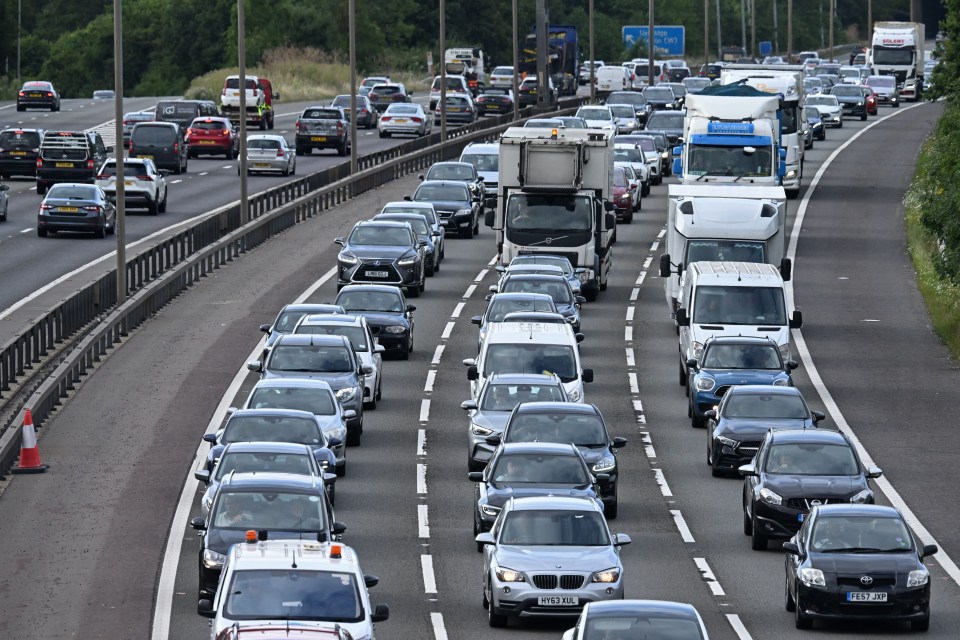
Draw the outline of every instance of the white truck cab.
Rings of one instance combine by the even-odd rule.
[[[718,336],[744,336],[769,338],[776,342],[784,360],[790,360],[790,329],[802,327],[802,314],[795,310],[788,316],[783,278],[777,268],[769,264],[746,262],[693,262],[687,266],[682,279],[679,306],[676,312],[676,323],[679,329],[679,383],[686,387],[689,377],[688,359],[700,359],[704,343],[708,338]]]

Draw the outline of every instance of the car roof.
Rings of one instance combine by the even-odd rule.
[[[357,573],[359,569],[359,560],[355,550],[339,542],[318,542],[290,540],[267,540],[233,545],[228,553],[232,554],[233,560],[230,566],[236,571],[276,569],[289,569],[292,560],[301,572],[320,571],[331,571]],[[275,635],[261,636],[265,638],[311,637],[336,636],[336,631],[302,627],[288,621],[275,621],[274,625],[264,630],[268,632],[273,631]],[[340,547],[340,558],[331,558],[330,554],[333,546]],[[260,631],[261,625],[257,625],[254,632]],[[240,626],[240,632],[244,632],[244,627]],[[310,636],[304,634],[309,631]]]
[[[803,397],[799,389],[794,387],[763,385],[734,385],[727,391],[726,396],[739,395],[778,395]]]
[[[358,291],[373,291],[390,293],[402,297],[402,291],[397,287],[390,285],[364,284],[355,284],[351,285],[345,285],[341,290],[341,292]]]
[[[247,136],[248,142],[252,140],[264,140],[285,141],[284,137],[279,135],[263,134],[252,134]],[[329,106],[324,108],[330,108]],[[139,124],[135,126],[140,126]]]
[[[487,380],[486,387],[495,384],[517,384],[544,385],[546,384],[555,385],[559,382],[559,378],[554,374],[512,373],[495,373]]]
[[[545,301],[548,299],[552,301],[552,299],[548,294],[529,292],[498,292],[500,293],[495,293],[491,300],[498,299],[512,299],[532,301],[543,299]]]
[[[773,441],[779,444],[797,444],[808,443],[825,444],[852,445],[843,433],[829,429],[785,429],[771,431]]]
[[[251,408],[249,409],[238,409],[230,414],[227,419],[227,422],[239,417],[264,416],[284,417],[307,418],[316,422],[316,417],[312,412],[292,409],[266,408],[255,409]]]
[[[226,445],[221,456],[231,453],[261,453],[284,454],[308,454],[312,455],[312,450],[310,446],[302,443],[276,442],[234,442]]]
[[[515,443],[503,443],[501,455],[522,454],[535,454],[576,456],[577,450],[573,444],[569,443],[527,442],[519,442]]]
[[[558,496],[539,496],[516,498],[511,498],[511,511],[540,510],[563,511],[584,511],[601,512],[602,507],[595,499],[589,498]]]
[[[895,508],[891,506],[874,504],[863,504],[841,503],[843,504],[822,505],[817,507],[819,514],[825,516],[840,516],[847,515],[877,517],[895,517],[902,518],[902,514]]]
[[[430,168],[432,169],[439,166],[444,166],[465,167],[473,169],[473,165],[471,163],[459,161],[443,161],[434,163]]]
[[[704,346],[705,349],[707,344],[731,345],[776,346],[776,342],[768,337],[744,336],[713,336],[708,338]]]
[[[625,600],[594,601],[589,603],[588,617],[593,612],[605,614],[626,614],[642,612],[646,614],[656,614],[660,616],[668,614],[674,617],[696,620],[700,619],[694,606],[688,603],[657,600]]]
[[[463,180],[450,180],[432,179],[430,180],[425,180],[420,183],[420,187],[427,185],[434,186],[456,186],[467,190],[467,186]]]
[[[398,222],[413,221],[423,221],[424,217],[420,214],[416,213],[400,212],[392,212],[389,211],[376,214],[372,220],[377,221],[385,221],[389,222],[394,221]]]
[[[278,492],[282,491],[294,493],[312,493],[322,490],[323,482],[316,477],[303,475],[277,472],[258,472],[254,473],[239,473],[229,474],[222,479],[218,492],[241,490],[242,491],[257,491],[270,490]]]
[[[462,153],[471,152],[476,152],[480,153],[484,152],[493,153],[499,153],[499,143],[470,143],[464,148]]]
[[[281,312],[292,312],[303,311],[308,313],[313,312],[321,312],[331,310],[341,306],[330,303],[303,303],[301,304],[289,304],[284,306],[281,310]]]
[[[352,348],[348,340],[345,336],[335,335],[311,334],[285,334],[280,336],[274,347],[281,345],[303,345],[326,346],[347,346]]]
[[[522,272],[517,272],[506,274],[505,280],[533,281],[556,282],[568,282],[565,276],[558,274],[541,274],[527,273],[520,271]]]
[[[331,325],[342,326],[363,326],[364,322],[364,318],[360,316],[348,314],[319,314],[317,315],[308,315],[301,319],[299,326]]]
[[[419,201],[408,201],[402,200],[400,201],[391,201],[382,206],[384,209],[388,207],[400,207],[425,209],[435,209],[433,202]],[[402,213],[400,212],[387,212],[381,211],[381,213]]]
[[[268,388],[310,388],[327,390],[332,392],[332,388],[327,381],[308,378],[301,378],[286,377],[282,378],[261,379],[254,385],[253,390]]]
[[[375,218],[368,220],[363,220],[356,223],[354,228],[372,226],[376,227],[397,228],[409,228],[409,225],[405,222],[389,220]]]
[[[517,405],[516,413],[561,413],[591,415],[601,415],[599,410],[595,405],[587,403],[580,403],[549,401],[542,401],[538,402],[528,402]]]

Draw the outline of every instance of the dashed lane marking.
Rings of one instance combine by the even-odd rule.
[[[445,627],[442,613],[436,612],[430,612],[431,623],[433,628],[435,640],[448,640],[447,633]]]
[[[434,572],[432,556],[428,555],[421,555],[421,565],[424,584],[424,592],[427,594],[436,594],[437,590],[436,581]]]
[[[694,561],[701,573],[703,579],[707,584],[714,596],[724,596],[725,592],[720,584],[717,580],[713,572],[709,566],[705,558],[695,556]]]
[[[426,475],[426,464],[422,463],[417,463],[417,491],[418,495],[423,495],[427,494]]]
[[[428,399],[422,399],[421,404],[419,416],[419,422],[429,422],[430,400]]]
[[[657,483],[663,496],[666,497],[672,497],[673,494],[666,480],[664,473],[662,469],[652,469]]]
[[[695,540],[680,511],[678,510],[669,510],[674,519],[676,525],[684,542],[689,543],[694,543]]]
[[[417,444],[417,448],[416,455],[420,457],[426,456],[426,430],[422,428],[418,429]]]
[[[428,505],[424,504],[417,505],[418,515],[418,534],[419,538],[430,539],[430,532],[428,510]]]
[[[752,637],[741,620],[738,614],[726,614],[726,618],[740,640],[752,640]]]
[[[439,365],[445,346],[446,345],[437,345],[433,358],[431,362],[432,365]]]
[[[426,381],[424,388],[424,391],[428,393],[432,393],[435,382],[436,375],[437,371],[433,369],[428,371]]]

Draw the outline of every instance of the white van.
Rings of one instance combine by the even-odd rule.
[[[690,373],[686,363],[690,359],[699,359],[706,339],[716,336],[745,336],[770,338],[776,342],[785,361],[790,359],[790,329],[801,328],[803,315],[797,310],[788,317],[784,292],[784,282],[778,269],[773,265],[749,262],[694,262],[687,266],[681,284],[680,305],[676,312],[676,323],[679,328],[679,383],[686,387]]]
[[[632,74],[630,70],[618,65],[610,65],[598,69],[595,74],[596,82],[596,94],[602,96],[615,91],[624,91],[632,89]]]
[[[575,334],[569,324],[530,322],[501,322],[491,324],[484,338],[478,358],[463,359],[463,364],[469,368],[467,376],[471,386],[471,398],[475,400],[485,381],[493,374],[519,373],[554,374],[559,377],[570,400],[574,402],[583,402],[584,395],[583,384],[593,381],[593,369],[582,369],[578,344],[583,338],[582,334]]]

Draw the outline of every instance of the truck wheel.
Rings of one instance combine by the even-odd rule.
[[[340,156],[346,156],[347,154],[347,149],[346,142],[343,142],[337,149],[337,154]]]
[[[274,129],[274,118],[272,113],[268,117],[267,123],[267,127],[270,131]]]
[[[45,195],[47,190],[47,185],[42,183],[38,182],[36,188],[38,196],[39,195]]]
[[[651,187],[649,182],[642,184],[641,195],[641,197],[645,197],[649,195]]]
[[[259,122],[259,128],[261,131],[266,130],[267,126],[266,120],[262,118]]]
[[[598,289],[590,289],[583,292],[585,297],[588,302],[595,302],[598,298]]]

